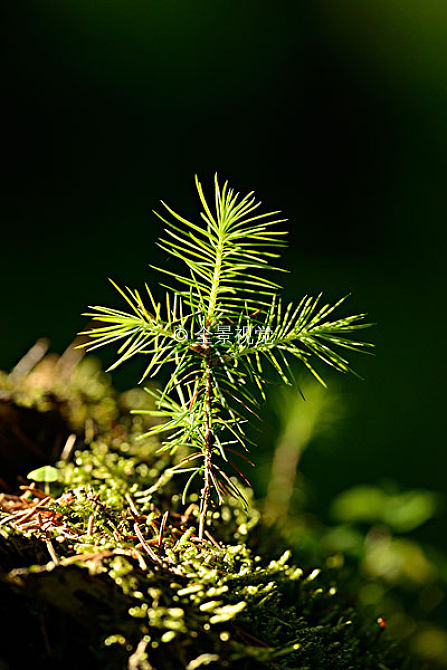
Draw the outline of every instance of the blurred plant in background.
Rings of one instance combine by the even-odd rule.
[[[337,572],[345,589],[365,607],[384,618],[392,636],[405,642],[411,651],[417,655],[424,667],[447,668],[447,630],[442,624],[447,593],[447,556],[424,540],[424,526],[443,512],[443,500],[439,494],[428,490],[404,490],[391,480],[375,485],[359,485],[341,492],[331,501],[325,523],[312,512],[312,482],[307,481],[297,469],[304,450],[313,442],[335,434],[342,418],[347,418],[348,410],[339,390],[327,391],[310,379],[301,385],[305,400],[289,389],[282,389],[273,403],[280,425],[267,492],[263,505],[265,520],[279,531],[284,541],[310,562],[322,565]]]
[[[295,486],[299,478],[298,467],[302,454],[315,435],[325,433],[341,418],[343,411],[342,406],[335,395],[311,379],[306,378],[300,382],[301,395],[287,387],[278,392],[273,401],[274,408],[280,419],[280,431],[274,454],[267,491],[265,510],[266,518],[271,521],[286,518],[290,509],[296,503],[304,503],[303,486]]]

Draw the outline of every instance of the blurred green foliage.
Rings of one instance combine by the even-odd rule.
[[[443,496],[430,490],[404,489],[390,479],[376,486],[370,484],[358,485],[340,492],[328,505],[324,521],[315,515],[313,482],[308,480],[296,467],[304,449],[313,448],[323,436],[328,442],[340,427],[340,417],[349,422],[349,410],[340,392],[324,392],[311,382],[303,385],[307,402],[300,399],[290,391],[280,393],[276,405],[280,427],[278,441],[272,463],[272,473],[263,509],[265,517],[281,532],[286,542],[311,561],[337,571],[346,590],[355,594],[365,607],[385,618],[392,634],[403,641],[422,663],[434,668],[447,668],[447,629],[444,622],[447,603],[447,555],[425,537],[424,528],[440,519],[445,523],[445,509]],[[320,423],[314,420],[319,412],[323,418],[327,407],[326,421]],[[286,473],[286,480],[280,476]]]
[[[432,518],[438,506],[436,497],[432,492],[424,491],[410,491],[403,493],[388,493],[381,489],[370,486],[358,486],[341,493],[334,501],[332,505],[332,515],[336,521],[346,523],[383,523],[396,532],[407,532],[413,530],[428,520]]]

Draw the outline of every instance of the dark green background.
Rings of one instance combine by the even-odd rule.
[[[284,262],[293,270],[286,287],[290,299],[325,288],[331,300],[352,290],[349,310],[367,310],[378,326],[370,336],[377,343],[377,358],[355,361],[366,382],[348,378],[342,387],[351,415],[330,447],[310,449],[301,468],[313,484],[320,510],[335,493],[350,485],[392,478],[405,487],[424,487],[445,492],[447,458],[442,420],[445,413],[441,372],[445,349],[443,324],[444,290],[442,279],[445,214],[447,79],[446,5],[442,2],[329,0],[318,3],[241,1],[77,2],[9,3],[2,28],[7,70],[3,150],[1,261],[1,367],[8,369],[39,336],[49,336],[54,350],[61,351],[85,322],[79,315],[89,304],[118,304],[106,276],[137,286],[154,277],[146,266],[163,255],[153,243],[160,226],[151,212],[160,197],[191,215],[196,211],[193,188],[194,172],[210,184],[215,170],[242,191],[254,189],[269,208],[282,208],[291,221],[290,247]],[[118,386],[131,385],[138,365],[114,375]],[[432,539],[445,544],[441,519],[424,530]]]

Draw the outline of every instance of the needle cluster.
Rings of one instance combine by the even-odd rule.
[[[252,192],[242,197],[225,183],[221,186],[215,177],[213,205],[208,202],[197,177],[196,186],[202,210],[198,222],[189,221],[164,203],[165,215],[157,214],[165,226],[158,246],[180,261],[183,271],[156,268],[166,279],[164,301],[157,301],[148,285],[144,300],[139,291],[114,285],[127,304],[127,311],[95,306],[86,315],[99,324],[87,331],[89,351],[108,344],[118,344],[118,358],[109,369],[113,369],[137,354],[143,354],[147,361],[141,380],[157,376],[162,368],[168,367],[170,374],[163,389],[147,391],[155,397],[156,409],[145,411],[160,421],[141,437],[164,435],[161,448],[174,453],[180,448],[188,453],[173,470],[186,478],[182,496],[185,503],[191,486],[197,478],[201,483],[199,536],[203,537],[210,501],[215,498],[220,503],[228,495],[246,502],[240,482],[249,483],[243,471],[243,463],[252,464],[247,455],[250,443],[246,435],[246,422],[257,415],[257,408],[264,398],[267,380],[272,371],[286,384],[294,384],[294,361],[301,363],[324,385],[314,363],[318,360],[343,373],[351,369],[343,351],[369,351],[372,345],[353,339],[353,332],[368,326],[362,314],[337,318],[332,315],[344,299],[331,305],[322,303],[322,296],[304,298],[296,304],[284,304],[279,294],[281,286],[270,279],[271,273],[285,271],[273,265],[285,243],[284,219],[278,211],[263,213]]]

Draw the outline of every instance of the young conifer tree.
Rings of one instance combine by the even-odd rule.
[[[199,221],[191,222],[163,203],[167,218],[157,214],[166,226],[158,246],[181,261],[184,272],[155,268],[169,278],[163,302],[158,302],[146,284],[147,301],[135,290],[115,286],[129,307],[127,311],[95,306],[86,315],[99,322],[98,326],[83,333],[89,336],[88,350],[92,350],[110,343],[119,343],[118,358],[109,371],[137,354],[146,355],[147,364],[140,381],[156,376],[163,367],[170,366],[168,380],[161,391],[146,390],[155,397],[156,410],[145,412],[164,421],[141,436],[166,434],[161,448],[173,453],[180,448],[189,450],[187,454],[172,470],[184,476],[183,503],[192,482],[198,477],[200,482],[199,538],[203,537],[211,495],[221,503],[225,496],[232,496],[247,504],[237,480],[250,483],[235,461],[239,457],[252,464],[245,454],[249,446],[244,427],[250,417],[257,417],[256,408],[265,397],[266,376],[272,370],[286,384],[295,384],[292,362],[297,359],[324,385],[313,364],[316,358],[341,372],[348,372],[351,366],[339,350],[367,351],[372,345],[352,339],[351,332],[367,327],[362,314],[333,319],[333,313],[345,298],[333,304],[321,305],[321,296],[304,298],[297,304],[284,305],[278,294],[281,287],[267,276],[273,271],[284,271],[271,265],[284,243],[285,231],[277,227],[285,222],[278,211],[261,213],[252,191],[243,198],[226,184],[220,186],[216,176],[213,206],[206,199],[201,185],[196,176],[196,186],[202,209]]]

